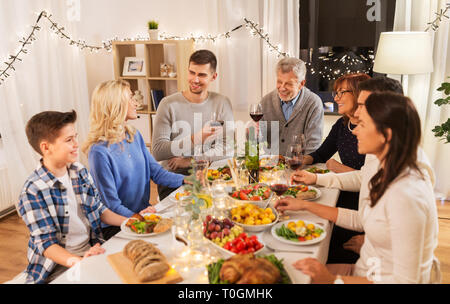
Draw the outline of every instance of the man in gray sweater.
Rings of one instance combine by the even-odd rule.
[[[210,160],[225,158],[227,152],[223,134],[228,134],[234,139],[233,125],[234,121],[231,103],[227,97],[217,93],[208,91],[208,87],[217,77],[216,69],[217,60],[214,54],[207,50],[200,50],[193,53],[189,59],[188,76],[188,89],[163,98],[157,110],[152,139],[152,153],[157,161],[162,161],[162,165],[170,171],[187,175],[191,165],[192,156],[198,152],[193,149],[203,144],[203,150]],[[158,192],[161,200],[171,193],[174,189],[158,185]],[[223,126],[211,126],[212,113],[216,113],[216,121],[224,122]]]
[[[261,102],[264,115],[260,123],[262,134],[269,144],[270,152],[272,154],[278,153],[285,156],[288,151],[288,147],[292,144],[292,139],[293,135],[297,135],[304,134],[306,141],[305,153],[308,154],[315,151],[320,145],[322,141],[323,121],[324,110],[320,97],[305,87],[306,66],[302,60],[295,58],[283,58],[278,62],[276,70],[277,74],[277,88],[262,98]],[[273,140],[271,132],[272,128],[276,131],[274,123],[278,122],[278,135],[273,133]]]

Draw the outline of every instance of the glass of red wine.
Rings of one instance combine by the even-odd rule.
[[[288,149],[287,153],[286,162],[289,168],[293,171],[301,169],[303,165],[303,145],[299,144],[292,144]]]
[[[258,122],[263,116],[262,106],[259,102],[258,104],[251,104],[249,107],[249,112],[250,116],[254,122]]]
[[[214,112],[212,112],[211,115],[211,121],[210,126],[213,127],[219,127],[224,125],[224,120],[220,118],[220,115],[218,113]]]

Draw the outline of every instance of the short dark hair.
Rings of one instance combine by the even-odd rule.
[[[217,61],[216,57],[213,52],[210,51],[205,49],[200,50],[196,51],[190,56],[189,61],[189,63],[193,62],[195,64],[200,65],[207,64],[209,63],[212,71],[215,72],[216,70],[217,65]]]
[[[37,152],[42,155],[42,152],[40,148],[40,144],[42,140],[47,140],[53,142],[59,135],[60,130],[65,126],[76,121],[77,115],[74,109],[70,112],[45,111],[35,115],[27,122],[26,129],[26,133],[29,143],[33,148]]]
[[[381,77],[377,77],[369,79],[359,83],[358,86],[359,91],[380,92],[391,92],[399,94],[404,95],[403,89],[401,83],[398,81],[394,79],[382,76]]]

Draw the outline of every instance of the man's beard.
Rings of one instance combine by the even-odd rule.
[[[198,91],[193,91],[191,87],[189,87],[190,92],[197,95],[201,95],[203,91],[203,89],[201,89]]]

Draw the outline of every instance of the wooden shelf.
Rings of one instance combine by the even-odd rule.
[[[140,114],[156,114],[156,111],[150,110],[149,111],[149,107],[146,103],[143,108],[144,109],[137,110],[137,113]]]
[[[138,114],[148,115],[149,124],[150,138],[144,138],[148,145],[151,146],[152,122],[152,114],[156,114],[151,97],[151,90],[163,90],[164,96],[168,96],[167,88],[174,87],[166,81],[176,81],[176,91],[182,91],[188,89],[188,73],[189,57],[194,51],[194,45],[193,40],[143,40],[141,41],[113,41],[112,43],[114,70],[115,79],[120,79],[127,80],[130,84],[132,91],[145,89],[146,95],[149,99],[143,109],[137,111]],[[136,47],[143,48],[144,52],[143,59],[144,57],[146,68],[146,76],[122,76],[125,57],[137,57]],[[178,73],[176,77],[160,77],[160,64],[165,62],[174,64],[174,72]],[[144,88],[142,88],[142,80],[144,80]]]

